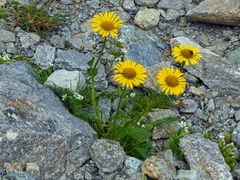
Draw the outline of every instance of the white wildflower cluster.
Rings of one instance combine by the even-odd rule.
[[[188,123],[183,121],[180,121],[179,125],[181,129],[182,129],[188,132],[191,126],[192,125]]]
[[[65,101],[68,95],[66,94],[65,93],[62,97],[62,101]]]
[[[10,55],[5,52],[0,56],[0,58],[5,61],[11,60],[10,59]]]
[[[80,94],[75,92],[73,95],[75,99],[79,100],[80,101],[84,99],[84,97]]]
[[[136,94],[133,92],[131,92],[130,95],[131,98],[134,98]]]

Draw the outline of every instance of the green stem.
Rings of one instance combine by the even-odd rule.
[[[100,111],[96,101],[95,94],[95,83],[94,78],[95,80],[96,73],[95,73],[91,75],[91,83],[92,87],[91,92],[91,96],[92,104],[94,108],[97,119],[96,127],[98,135],[99,133],[100,135],[103,129],[100,113]],[[103,43],[102,46],[101,51],[99,53],[98,58],[92,70],[92,72],[95,72],[99,63],[100,60],[103,54],[104,49],[106,46],[107,38],[105,38]]]
[[[126,88],[125,86],[121,94],[118,104],[116,112],[116,117],[117,117],[121,106],[122,100],[126,90]]]
[[[185,63],[181,63],[179,70],[182,72],[182,71],[184,67]]]

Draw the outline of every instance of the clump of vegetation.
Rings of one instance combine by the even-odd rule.
[[[177,131],[171,133],[168,140],[166,147],[166,149],[171,149],[174,154],[178,156],[177,157],[181,160],[184,160],[185,158],[185,157],[184,153],[179,145],[180,139],[184,136],[192,133],[194,132],[190,131],[190,124],[186,124],[188,123],[182,121],[182,122],[179,123],[180,129]]]
[[[209,132],[205,132],[204,135],[204,137],[209,139],[218,143],[219,148],[223,156],[226,163],[229,167],[231,171],[235,170],[237,163],[237,157],[238,159],[237,153],[237,149],[235,145],[234,146],[232,138],[230,134],[231,133],[225,132],[225,133],[220,135],[218,138],[213,138],[215,137],[211,136]]]
[[[51,17],[47,15],[47,11],[49,7],[48,4],[46,4],[39,8],[38,9],[37,4],[33,3],[21,6],[17,3],[15,2],[13,6],[12,12],[13,12],[15,18],[15,22],[17,26],[19,26],[24,30],[32,32],[35,32],[41,35],[44,33],[49,32],[55,30],[58,25],[62,22],[60,17],[57,15]]]
[[[46,68],[40,68],[40,67],[33,64],[32,67],[33,71],[34,71],[33,75],[37,81],[41,84],[45,84],[44,83],[47,79],[53,72],[53,68],[50,66]]]
[[[9,11],[6,10],[5,7],[1,7],[0,10],[0,19],[4,19],[10,21],[14,21],[15,25],[21,27],[21,29],[26,30],[24,31],[34,32],[38,33],[40,36],[44,36],[48,33],[55,30],[63,21],[61,17],[59,15],[49,16],[48,13],[49,3],[44,5],[39,8],[36,3],[32,2],[28,3],[30,4],[22,5],[16,1],[14,1],[7,5],[9,5]]]

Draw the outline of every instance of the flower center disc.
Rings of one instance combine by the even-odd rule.
[[[181,51],[181,55],[185,58],[188,59],[192,58],[193,54],[193,51],[186,49],[185,49]]]
[[[101,24],[102,29],[107,30],[105,31],[110,31],[114,29],[114,26],[112,22],[110,21],[103,21]]]
[[[124,69],[122,73],[124,77],[128,78],[126,79],[131,79],[135,77],[136,75],[136,71],[132,68],[127,68],[125,69]]]
[[[176,87],[178,84],[178,80],[175,76],[171,75],[167,76],[165,80],[168,86],[172,87]]]

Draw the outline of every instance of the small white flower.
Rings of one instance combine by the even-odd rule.
[[[133,92],[131,92],[130,95],[131,98],[134,98],[136,94]]]
[[[188,128],[187,125],[187,123],[183,121],[180,121],[179,125],[182,129],[187,128]]]
[[[66,100],[66,99],[68,95],[66,94],[65,93],[62,97],[62,101]]]
[[[140,122],[138,122],[137,125],[140,126]]]
[[[75,99],[76,99],[80,101],[84,99],[85,98],[81,95],[75,92],[73,95]]]
[[[127,49],[123,48],[122,51],[125,55],[128,51]]]
[[[222,134],[219,134],[218,138],[219,136],[219,139],[224,139],[226,137]]]
[[[141,127],[145,128],[146,126],[143,124]]]
[[[5,53],[4,53],[2,57],[3,60],[6,61],[10,60],[10,58],[9,54]]]

